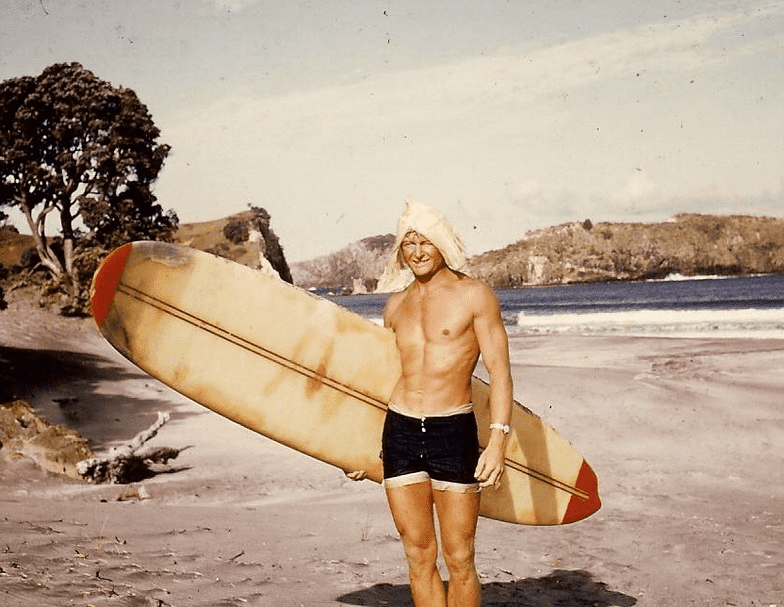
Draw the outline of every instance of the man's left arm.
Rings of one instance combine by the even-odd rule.
[[[482,285],[478,298],[474,322],[474,329],[484,364],[490,376],[490,388],[489,403],[491,424],[509,425],[513,403],[513,386],[507,333],[503,324],[498,301],[490,289]],[[482,487],[498,486],[504,471],[506,436],[501,429],[491,428],[489,443],[480,457],[475,476],[479,480]]]

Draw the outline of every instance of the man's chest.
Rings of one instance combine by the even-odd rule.
[[[473,316],[468,308],[455,298],[443,297],[424,301],[405,301],[399,310],[394,327],[399,344],[438,343],[444,343],[462,338],[472,330],[472,322]]]

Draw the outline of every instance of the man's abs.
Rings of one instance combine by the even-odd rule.
[[[408,375],[404,372],[394,389],[390,399],[402,413],[417,417],[438,416],[446,414],[461,406],[471,402],[471,373],[449,374],[437,376],[424,376],[420,374]]]

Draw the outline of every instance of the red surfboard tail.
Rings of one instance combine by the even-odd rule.
[[[588,498],[582,498],[576,495],[572,495],[562,522],[564,524],[575,522],[583,519],[598,511],[601,506],[601,502],[598,490],[598,480],[596,474],[584,459],[575,484],[576,488],[588,494]]]
[[[131,242],[114,250],[102,263],[94,275],[91,288],[91,306],[92,314],[98,327],[102,326],[111,305],[120,282],[132,247]]]

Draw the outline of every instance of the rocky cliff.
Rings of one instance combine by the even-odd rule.
[[[761,273],[784,273],[784,218],[681,214],[666,222],[650,224],[636,223],[593,223],[589,220],[555,226],[529,233],[521,240],[502,249],[477,255],[469,260],[470,273],[495,288],[537,285],[658,279],[674,273],[686,276],[709,275],[737,275]],[[364,239],[327,256],[291,265],[295,284],[307,288],[326,288],[351,292],[372,292],[382,272],[394,239],[392,234]]]
[[[561,225],[529,233],[525,238],[503,249],[482,254],[472,258],[470,263],[472,275],[495,287],[640,280],[659,278],[672,274],[688,276],[707,275],[735,275],[784,272],[784,218],[737,216],[690,215],[682,214],[667,222],[653,224],[601,223],[595,225],[588,221]]]
[[[294,283],[303,288],[326,289],[349,293],[366,293],[374,291],[386,264],[395,237],[391,233],[386,235],[370,237],[351,244],[332,254],[306,261],[292,263],[291,268]]]

